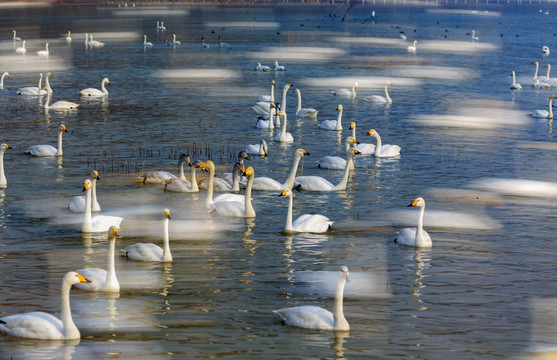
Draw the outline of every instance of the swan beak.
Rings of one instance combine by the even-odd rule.
[[[349,128],[349,129],[353,129],[355,126],[355,122],[351,122]]]
[[[413,207],[417,206],[418,202],[418,200],[413,200],[412,203],[407,206],[408,207]]]
[[[88,185],[86,182],[83,187],[82,192],[84,192],[88,190]]]
[[[8,149],[14,149],[7,144],[4,144],[4,148],[7,150]]]
[[[310,153],[305,150],[302,149],[303,156],[304,155],[310,155]]]
[[[264,150],[264,156],[267,157],[268,155],[268,151],[266,150]]]
[[[164,215],[166,219],[171,219],[170,214],[170,212],[169,211],[165,211]]]
[[[357,149],[353,149],[355,155],[358,155],[362,153],[357,150]]]
[[[370,129],[367,133],[367,135],[371,136],[371,134],[372,136],[374,132],[373,128],[371,131]]]
[[[61,127],[60,127],[63,132],[67,132],[67,130],[65,126],[66,125],[61,125]]]
[[[77,274],[77,276],[81,283],[87,283],[92,282],[81,275],[79,274]]]
[[[337,107],[337,111],[341,110],[343,108],[342,105],[338,105]]]
[[[281,197],[282,196],[286,196],[287,194],[287,190],[284,190],[277,196]]]

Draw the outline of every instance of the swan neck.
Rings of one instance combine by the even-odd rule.
[[[349,330],[349,325],[344,315],[343,310],[343,296],[346,280],[343,276],[338,282],[335,296],[334,305],[333,317],[334,325],[334,330]]]
[[[293,231],[292,218],[293,201],[293,197],[291,193],[288,196],[288,206],[286,222],[285,231]]]
[[[288,177],[283,185],[283,189],[292,189],[296,175],[298,166],[301,158],[301,156],[297,155],[296,155],[293,162],[291,170]]]
[[[417,247],[423,246],[424,239],[423,234],[423,218],[425,210],[425,205],[424,205],[420,207],[420,213],[419,211],[418,221],[417,225],[415,242]]]
[[[356,98],[356,84],[354,84],[352,88],[352,98]]]
[[[96,184],[97,180],[98,179],[94,178],[90,181],[92,181],[91,198],[92,196],[91,207],[92,211],[100,211],[100,206],[97,200],[96,189]]]
[[[86,191],[85,200],[85,205],[84,218],[82,226],[82,231],[85,232],[91,232],[91,221],[92,223],[91,214],[91,189],[87,189]]]
[[[119,284],[116,277],[114,256],[115,258],[115,237],[111,236],[109,238],[108,265],[107,268],[108,269],[107,273],[105,286],[107,290],[118,292],[119,290]]]
[[[63,156],[62,139],[63,135],[63,131],[59,131],[58,136],[58,146],[56,156]]]
[[[103,80],[101,84],[101,89],[103,93],[104,94],[108,94],[108,92],[105,86],[106,82],[106,80]]]
[[[381,155],[382,145],[382,141],[380,136],[375,131],[373,136],[376,138],[377,143],[376,145],[375,154],[374,152],[375,157],[380,157]]]
[[[214,174],[215,170],[213,166],[209,166],[209,179],[207,192],[206,205],[209,209],[211,207],[210,205],[213,201],[213,194],[214,178]]]
[[[239,182],[239,178],[238,171],[239,171],[235,166],[233,169],[232,175],[233,181],[232,188],[232,192],[238,192],[240,191]],[[249,178],[248,181],[249,183]],[[247,188],[246,191],[247,193]]]
[[[196,178],[196,169],[193,165],[190,170],[191,186],[191,191],[194,192],[199,192],[199,190]]]
[[[44,107],[46,111],[47,110],[51,107],[50,106],[49,104],[51,99],[51,95],[52,91],[50,90],[49,89],[48,91],[49,87],[47,87],[47,98],[46,98]],[[39,88],[39,92],[40,94],[40,90]]]
[[[287,140],[286,139],[286,135],[287,131],[286,130],[287,122],[287,118],[286,113],[283,113],[283,121],[281,129],[281,135],[280,139],[283,141]]]
[[[534,77],[534,80],[536,80],[538,76],[539,67],[539,63],[534,64],[536,65]]]
[[[286,112],[286,104],[287,92],[289,88],[290,87],[286,85],[283,89],[282,100],[281,107],[281,111]]]
[[[553,119],[553,115],[552,104],[553,98],[552,96],[549,100],[549,108],[548,119]]]
[[[549,81],[550,79],[550,71],[551,67],[548,63],[547,68],[546,81]]]
[[[162,261],[165,262],[171,262],[172,260],[172,256],[170,251],[169,240],[169,220],[170,219],[166,218],[163,221],[163,256]]]
[[[348,154],[346,161],[346,163],[343,177],[339,183],[335,186],[335,190],[345,190],[346,188],[349,176],[350,170],[353,166],[353,161],[354,157],[349,155]]]
[[[64,279],[62,282],[61,291],[61,319],[63,327],[63,335],[65,339],[74,339],[80,337],[80,333],[73,321],[71,313],[70,302],[70,292],[71,284]]]
[[[0,188],[5,187],[6,187],[7,183],[7,182],[4,171],[4,152],[6,151],[0,151]]]
[[[269,129],[274,129],[275,126],[274,125],[276,115],[276,111],[275,107],[271,107],[270,113],[269,116]]]
[[[358,139],[356,137],[356,128],[355,124],[352,128],[352,136],[354,140]],[[346,150],[347,150],[350,148],[348,147]]]
[[[275,84],[272,83],[271,88],[270,102],[274,104],[275,103],[275,99],[274,92]]]
[[[385,88],[385,96],[387,100],[387,103],[392,103],[392,100],[388,92],[388,85],[386,85]]]
[[[337,117],[336,130],[342,130],[341,119],[342,121],[342,116],[343,108],[339,109],[339,112]]]
[[[42,76],[39,76],[38,87],[38,92],[40,93],[42,86]]]
[[[256,217],[256,214],[254,209],[252,205],[252,198],[251,198],[253,182],[254,182],[254,175],[252,174],[250,175],[249,175],[246,187],[244,200],[245,202],[245,216],[251,218]]]
[[[299,90],[300,89],[296,89],[297,97],[298,101],[296,113],[297,113],[301,110],[302,106],[301,93]]]
[[[182,180],[186,180],[186,178],[184,174],[184,162],[182,161],[180,161],[179,166],[179,179]]]

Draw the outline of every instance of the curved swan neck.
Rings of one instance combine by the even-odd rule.
[[[301,94],[300,90],[296,88],[295,90],[297,94],[297,97],[298,101],[296,113],[297,113],[301,110],[302,106],[302,103]]]
[[[7,186],[7,180],[5,176],[4,169],[3,161],[4,159],[4,154],[5,150],[0,150],[0,188],[3,188]]]
[[[83,219],[82,230],[84,232],[91,232],[91,221],[92,223],[91,214],[91,190],[89,187],[86,191],[85,202],[84,221]]]
[[[191,166],[190,172],[191,182],[191,191],[194,192],[199,192],[199,190],[196,178],[196,168],[195,166]]]
[[[335,186],[335,190],[345,190],[347,185],[348,180],[350,171],[353,166],[353,162],[354,156],[349,154],[348,150],[347,155],[345,169],[343,177],[339,183]]]
[[[341,108],[337,111],[339,112],[337,117],[336,130],[342,130],[342,127],[341,122],[342,118],[343,108]]]
[[[252,205],[252,200],[251,196],[252,192],[252,188],[254,180],[254,176],[253,171],[248,177],[248,179],[245,192],[245,199],[244,197],[245,205],[245,213],[246,217],[251,218],[256,217],[256,214],[254,209]]]
[[[186,178],[184,172],[184,161],[180,161],[178,167],[178,172],[180,181],[181,180],[186,180]],[[193,169],[193,166],[192,167]]]
[[[297,153],[294,159],[291,170],[288,177],[283,185],[283,189],[292,189],[296,175],[298,166],[301,158]]]
[[[103,81],[101,83],[101,89],[104,94],[108,94],[108,92],[105,86],[106,82],[107,84],[107,79],[103,79]]]
[[[71,285],[65,278],[62,282],[61,291],[61,319],[63,326],[63,334],[65,339],[71,339],[80,338],[80,333],[73,321],[71,313],[70,302],[70,291]]]
[[[287,216],[286,220],[285,231],[293,231],[292,219],[293,203],[293,196],[291,192],[289,192],[287,196],[288,198],[288,205]]]
[[[344,315],[343,310],[343,294],[346,281],[345,277],[343,275],[342,278],[338,281],[337,288],[335,296],[334,305],[333,317],[334,325],[334,330],[349,330],[349,325]]]
[[[388,90],[388,85],[389,87],[388,83],[386,86],[385,84],[385,96],[387,100],[387,103],[392,103],[392,99],[391,98],[389,95]]]
[[[163,256],[162,261],[165,262],[171,262],[172,260],[172,256],[170,251],[169,240],[169,221],[168,217],[165,217],[163,221]]]
[[[63,132],[64,131],[59,131],[58,136],[58,146],[56,156],[63,156],[62,140]]]
[[[281,107],[281,111],[285,113],[286,111],[286,97],[288,89],[291,87],[290,84],[286,84],[283,89],[282,100]]]
[[[108,263],[106,280],[105,285],[106,289],[111,291],[115,291],[115,292],[119,291],[119,284],[116,277],[115,266],[114,255],[115,257],[115,240],[116,240],[114,236],[109,236],[109,240]]]

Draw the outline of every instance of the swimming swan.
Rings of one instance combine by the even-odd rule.
[[[252,205],[252,200],[251,196],[254,179],[254,171],[253,167],[249,167],[245,170],[245,174],[247,177],[247,183],[244,197],[243,195],[234,194],[236,199],[232,200],[229,196],[228,200],[218,201],[215,199],[211,205],[213,212],[220,216],[235,217],[254,218],[256,217],[256,213]]]
[[[82,227],[81,230],[85,233],[102,232],[106,232],[112,226],[119,228],[121,223],[123,219],[122,217],[113,216],[97,215],[93,217],[91,215],[92,206],[91,197],[91,185],[92,183],[90,179],[85,179],[84,186],[82,191],[86,192],[85,209]]]
[[[35,145],[30,147],[25,153],[33,156],[40,157],[44,157],[63,156],[62,141],[62,136],[64,132],[67,132],[66,126],[63,124],[61,124],[58,129],[58,149],[50,145]]]
[[[271,103],[271,108],[270,112],[268,116],[263,115],[259,116],[256,125],[257,128],[264,129],[274,129],[275,127],[274,122],[275,124],[276,109],[275,105]]]
[[[277,114],[280,118],[281,115],[283,118],[283,122],[281,126],[281,132],[277,134],[274,138],[274,140],[279,142],[286,143],[290,143],[294,141],[292,134],[286,131],[287,121],[287,117],[286,112],[282,111]]]
[[[21,38],[20,38],[16,36],[16,30],[12,30],[13,36],[12,40],[15,41],[21,41]]]
[[[315,119],[316,118],[319,111],[313,108],[302,108],[302,104],[301,91],[297,88],[296,87],[295,91],[297,95],[298,103],[297,105],[296,116],[300,118],[311,118]]]
[[[0,89],[4,89],[4,81],[5,77],[10,77],[9,72],[4,72],[1,77],[0,80]]]
[[[278,61],[275,61],[272,69],[274,71],[286,71],[285,66],[279,65]]]
[[[247,145],[244,151],[248,154],[252,154],[267,157],[268,153],[268,147],[266,142],[263,138],[260,143],[261,144],[253,144]]]
[[[188,181],[183,174],[183,165],[184,161],[181,161],[179,166],[180,168],[180,176],[177,178],[169,180],[165,185],[165,190],[172,192],[199,192],[199,189],[196,177],[196,170],[202,162],[200,160],[196,160],[195,162],[190,164],[189,156],[186,156],[187,161],[190,165],[190,177],[191,181]]]
[[[352,97],[354,100],[356,97],[356,89],[358,86],[358,82],[355,82],[351,90],[344,88],[330,91],[334,94],[333,95],[341,96]]]
[[[38,52],[36,54],[40,56],[49,56],[49,43],[46,43],[45,48],[45,50],[36,51]]]
[[[383,145],[380,135],[373,129],[368,131],[367,135],[375,137],[377,143],[376,148],[374,154],[375,157],[395,157],[399,155],[401,150],[400,146],[387,144]]]
[[[396,243],[404,245],[418,247],[427,248],[432,247],[432,243],[431,239],[429,235],[423,228],[423,218],[425,210],[425,200],[421,197],[419,197],[412,201],[412,203],[407,207],[418,207],[420,210],[418,220],[417,228],[404,228],[397,233],[397,237],[395,240]]]
[[[79,104],[71,102],[65,101],[58,101],[54,103],[51,105],[49,105],[52,93],[53,93],[52,89],[50,86],[49,82],[49,78],[53,74],[49,73],[46,78],[46,82],[47,98],[44,107],[45,111],[48,111],[49,109],[56,110],[69,110],[76,109],[80,105]]]
[[[366,97],[364,97],[364,100],[373,102],[379,104],[391,104],[392,100],[388,92],[388,86],[392,85],[392,84],[389,80],[385,85],[384,89],[385,95],[384,97],[379,95],[373,95]]]
[[[347,266],[341,266],[339,270],[342,272],[342,276],[338,280],[336,293],[334,300],[334,306],[333,313],[320,307],[308,305],[281,309],[273,311],[285,324],[303,328],[321,330],[349,331],[350,327],[343,313],[343,294],[346,281],[349,276],[349,272]]]
[[[118,234],[118,228],[114,226],[111,226],[108,231],[108,239],[109,245],[107,266],[107,270],[99,268],[88,268],[76,270],[76,272],[82,275],[89,281],[86,283],[80,283],[73,285],[77,288],[88,291],[99,292],[107,292],[118,293],[120,290],[120,286],[116,276],[114,259],[115,253],[115,247],[116,237]]]
[[[4,143],[5,144],[0,145],[0,188],[6,188],[7,186],[7,180],[5,176],[4,169],[3,160],[4,162],[4,154],[6,150],[11,149],[12,149],[9,145]]]
[[[26,42],[27,41],[23,40],[22,45],[21,47],[17,47],[15,51],[16,53],[21,54],[25,54],[27,51],[25,47]]]
[[[550,50],[548,46],[543,46],[542,49],[543,55],[547,56],[550,55]]]
[[[80,213],[85,212],[86,204],[86,196],[75,196],[68,206],[68,209],[72,212]],[[101,207],[97,200],[96,191],[96,183],[100,178],[97,170],[93,170],[91,179],[92,185],[92,211],[97,212],[101,211]]]
[[[176,40],[176,35],[177,34],[173,33],[173,38],[172,45],[175,46],[181,45],[181,42]]]
[[[17,90],[16,94],[20,95],[29,96],[34,96],[45,95],[47,94],[47,90],[42,87],[42,82],[43,74],[39,72],[39,79],[38,86],[36,87],[24,87]]]
[[[279,195],[288,197],[288,208],[284,232],[299,232],[322,233],[329,231],[333,223],[329,218],[319,214],[306,214],[299,216],[293,223],[292,220],[293,194],[291,189],[287,189],[282,191]]]
[[[289,174],[287,178],[283,184],[275,180],[268,177],[258,177],[254,179],[253,190],[265,190],[280,191],[286,189],[292,189],[296,175],[297,170],[300,160],[304,156],[311,154],[305,150],[300,148],[296,150],[292,166]]]
[[[57,340],[80,339],[80,333],[72,319],[69,296],[72,285],[79,283],[84,283],[88,281],[84,276],[72,271],[64,275],[61,286],[61,320],[50,314],[42,312],[32,312],[7,316],[0,318],[0,332],[11,336],[47,340]]]
[[[320,128],[325,130],[340,131],[342,130],[342,126],[341,122],[343,110],[343,106],[339,104],[337,108],[338,113],[337,120],[326,120],[322,121],[319,125]]]
[[[96,97],[101,96],[108,95],[108,92],[105,86],[105,84],[111,85],[110,84],[110,80],[106,77],[102,79],[101,86],[101,90],[94,88],[87,88],[80,91],[80,95],[83,96],[91,96]]]
[[[549,110],[542,110],[538,109],[528,114],[531,116],[537,118],[542,118],[553,119],[553,115],[552,104],[554,98],[555,100],[556,96],[557,95],[551,95],[549,98]]]
[[[518,83],[516,82],[515,71],[512,71],[512,75],[513,81],[511,85],[510,84],[510,89],[513,90],[521,90],[522,88],[522,86]]]
[[[89,41],[87,43],[89,46],[99,48],[99,47],[103,47],[105,45],[104,43],[93,39],[93,35],[91,33],[89,36]]]
[[[144,47],[152,47],[153,45],[153,43],[149,42],[147,42],[147,35],[143,35],[144,39],[143,44]]]
[[[475,34],[475,30],[471,30],[471,37],[473,41],[479,41],[479,39]]]
[[[139,261],[162,262],[172,262],[172,257],[169,244],[169,225],[170,213],[169,209],[164,209],[163,212],[163,248],[162,248],[155,244],[151,243],[138,243],[127,246],[120,250],[122,254],[132,260]]]
[[[361,143],[357,141],[356,142],[356,147],[358,151],[359,151],[361,155],[369,155],[374,154],[376,148],[375,144],[367,143]],[[352,136],[356,141],[356,123],[352,121],[349,128],[352,130]]]
[[[258,100],[258,102],[269,102],[272,104],[274,104],[275,100],[274,96],[275,80],[273,80],[271,86],[271,90],[270,95],[261,95]]]
[[[415,54],[417,50],[417,46],[416,46],[418,42],[419,41],[415,40],[413,41],[413,45],[408,46],[407,49],[408,52],[413,53]]]
[[[344,170],[346,166],[347,161],[341,157],[335,156],[326,156],[321,158],[317,161],[319,169],[320,168],[335,170]],[[356,144],[358,142],[351,136],[346,138],[345,143],[345,152],[347,152],[353,144]],[[350,170],[354,169],[353,162]]]
[[[269,66],[263,65],[260,63],[259,63],[255,66],[254,71],[268,72],[272,70],[271,69]]]
[[[72,31],[68,30],[67,35],[65,38],[67,42],[71,42],[72,41],[71,32]]]
[[[355,149],[350,149],[346,152],[347,156],[347,163],[344,170],[345,170],[343,177],[340,182],[336,185],[334,185],[330,182],[322,177],[318,176],[300,176],[296,177],[294,183],[294,187],[299,190],[312,191],[341,191],[346,189],[347,184],[352,165],[354,158],[359,152]]]

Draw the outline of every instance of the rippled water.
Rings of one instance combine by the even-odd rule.
[[[554,55],[542,56],[543,44],[555,48],[557,23],[554,5],[410,3],[391,6],[366,5],[327,7],[126,8],[66,7],[0,9],[4,33],[0,48],[0,65],[11,74],[0,94],[1,140],[14,147],[4,155],[8,187],[0,191],[1,262],[0,316],[38,310],[59,314],[59,281],[66,271],[86,267],[106,267],[107,234],[81,235],[81,217],[65,210],[72,197],[81,194],[82,182],[94,168],[100,172],[99,199],[104,213],[125,217],[116,248],[137,242],[160,242],[162,208],[168,207],[172,214],[170,229],[173,264],[165,265],[115,260],[122,291],[119,296],[71,291],[73,317],[83,336],[80,341],[58,343],[1,338],[1,359],[54,359],[287,358],[422,358],[431,359],[510,358],[536,347],[551,347],[555,342],[555,196],[552,183],[557,172],[552,121],[527,117],[527,112],[546,108],[551,91],[531,88],[534,64],[554,64]],[[254,220],[212,218],[203,207],[205,194],[167,194],[160,186],[136,184],[134,179],[143,172],[162,169],[175,172],[178,155],[187,151],[195,159],[213,159],[219,171],[230,171],[236,152],[264,137],[269,143],[269,159],[251,158],[256,175],[285,179],[296,148],[302,147],[312,154],[301,163],[300,173],[324,176],[336,184],[343,172],[317,169],[315,161],[326,154],[341,154],[350,121],[355,121],[360,142],[375,142],[363,134],[375,127],[385,142],[402,146],[400,158],[376,160],[373,156],[359,156],[346,191],[331,193],[295,192],[294,215],[319,212],[334,220],[334,229],[326,234],[283,234],[287,202],[275,192],[254,192],[253,203],[258,216]],[[320,109],[318,121],[336,118],[337,104],[344,105],[342,134],[320,130],[315,120],[295,119],[296,96],[289,91],[287,113],[294,144],[278,145],[269,131],[256,129],[252,107],[259,95],[269,93],[271,80],[277,80],[276,99],[287,82],[301,88],[304,106]],[[306,303],[332,309],[332,291],[326,284],[334,283],[339,265],[348,265],[353,280],[347,285],[344,310],[351,327],[350,333],[319,332],[280,325],[271,310]],[[395,230],[416,222],[417,210],[405,208],[418,195],[427,199],[425,226],[434,241],[431,249],[414,250],[393,244]],[[38,72],[52,72],[53,99],[80,102],[79,110],[70,113],[44,112],[44,100],[14,95],[17,88],[35,85]],[[30,158],[22,154],[30,145],[55,142],[59,123],[67,124],[63,160]],[[79,99],[78,89],[100,86],[102,77],[110,77],[109,97],[95,100]],[[367,95],[382,94],[385,81],[391,80],[392,106],[374,105],[362,99]],[[27,41],[28,54],[15,57],[10,29]],[[357,99],[334,97],[329,90],[340,87],[349,88],[358,80]],[[252,71],[256,63],[271,65],[275,58],[288,69],[282,73]],[[86,31],[107,44],[102,49],[87,49],[83,43]],[[513,69],[525,89],[513,93],[509,88]],[[531,191],[522,180],[549,182],[541,191]],[[162,45],[174,31],[182,44],[176,48]],[[34,54],[49,42],[51,55],[46,60]],[[417,55],[409,54],[405,49],[413,39],[419,40]],[[155,46],[145,49],[140,42],[144,33]],[[162,19],[168,30],[158,33],[154,24]],[[487,178],[506,178],[514,182],[489,182]],[[474,28],[480,41],[472,42],[470,30]],[[218,34],[229,45],[217,47]],[[202,35],[211,48],[200,48]],[[63,39],[70,28],[73,42]]]

